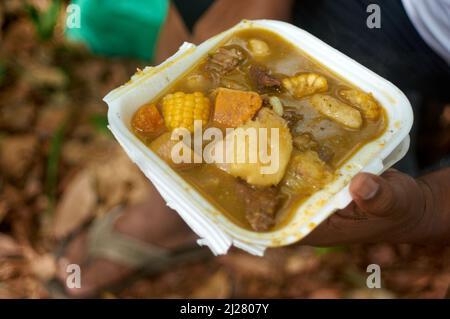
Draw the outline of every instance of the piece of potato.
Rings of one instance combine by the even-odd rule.
[[[291,77],[283,79],[282,83],[284,87],[290,94],[296,98],[300,98],[317,93],[326,92],[328,89],[328,83],[326,78],[318,74],[314,73],[304,73]]]
[[[227,127],[236,127],[243,124],[254,116],[261,107],[262,105],[262,100],[259,94],[252,92],[242,91],[223,88],[218,88],[215,102],[214,117],[214,121]]]
[[[223,164],[219,164],[218,167],[224,170],[233,176],[241,178],[251,185],[260,186],[268,186],[277,185],[282,179],[289,161],[293,147],[292,144],[292,137],[285,121],[273,111],[267,108],[263,108],[259,113],[256,119],[247,123],[239,128],[244,130],[236,130],[231,136],[236,142],[239,137],[243,138],[247,128],[256,132],[256,139],[254,144],[247,142],[243,151],[245,155],[245,162],[239,162],[238,151],[239,145],[235,145],[233,161]],[[260,161],[259,152],[260,137],[259,134],[262,128],[266,128],[268,136],[267,139],[267,150],[272,159],[271,163],[264,163]],[[278,153],[275,145],[271,144],[271,128],[278,129]],[[273,173],[264,172],[264,168],[268,168],[271,164],[274,171]],[[257,154],[257,159],[253,163],[249,154]]]
[[[347,89],[340,91],[340,95],[347,101],[354,106],[358,108],[362,111],[366,118],[373,120],[376,120],[379,116],[381,111],[381,107],[375,99],[372,94],[368,94],[356,89]]]
[[[164,127],[164,121],[155,105],[151,103],[143,105],[139,108],[137,112],[133,116],[131,124],[134,129],[138,132],[144,135],[151,135],[160,132]]]
[[[340,101],[335,98],[328,95],[320,94],[315,94],[311,99],[311,103],[315,109],[325,116],[338,123],[347,127],[354,129],[359,129],[362,125],[362,117],[360,112],[356,109]]]
[[[186,84],[192,92],[193,91],[205,92],[208,91],[211,87],[211,81],[205,75],[196,73],[196,74],[189,75],[186,80]]]
[[[287,169],[286,174],[282,182],[282,190],[290,192],[299,193],[310,194],[322,188],[331,181],[333,176],[332,171],[327,165],[326,163],[321,160],[317,152],[308,149],[307,151],[298,153],[292,156],[291,160]]]
[[[248,45],[251,53],[253,57],[258,58],[262,58],[268,56],[271,52],[268,44],[264,41],[259,39],[253,38],[248,41]]]

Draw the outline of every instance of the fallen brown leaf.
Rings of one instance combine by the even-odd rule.
[[[22,250],[20,245],[10,236],[0,233],[0,259],[2,258],[14,256],[19,256],[22,254]]]
[[[28,264],[30,273],[38,278],[43,281],[47,281],[52,278],[53,278],[56,272],[56,261],[54,256],[50,254],[39,255],[35,254],[33,256],[29,256]]]
[[[63,238],[69,234],[85,222],[92,216],[97,200],[97,196],[94,184],[94,177],[92,171],[88,169],[85,169],[75,176],[71,183],[69,184],[64,193],[56,208],[53,226],[53,233],[56,238]]]
[[[220,258],[220,263],[224,265],[225,267],[230,268],[233,272],[247,276],[254,277],[267,277],[276,276],[278,270],[273,267],[270,262],[266,258],[258,257],[250,255],[243,253],[238,253],[221,257]]]
[[[7,137],[1,141],[0,165],[0,169],[6,174],[14,178],[22,178],[31,163],[32,162],[37,145],[37,139],[34,135],[28,134],[26,135],[19,135]]]
[[[230,298],[232,291],[232,287],[230,278],[224,270],[219,270],[194,290],[192,294],[192,298],[197,298],[201,299],[208,298],[219,299]]]

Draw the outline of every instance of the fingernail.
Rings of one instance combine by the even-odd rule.
[[[355,190],[356,195],[362,199],[365,200],[369,200],[375,197],[379,190],[380,186],[375,180],[371,178],[367,178],[360,186],[357,190]]]

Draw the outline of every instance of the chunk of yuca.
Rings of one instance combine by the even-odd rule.
[[[290,94],[296,98],[300,98],[317,93],[326,92],[328,89],[328,83],[326,78],[318,74],[314,73],[306,73],[283,79],[282,83],[284,87]]]
[[[268,44],[264,41],[259,39],[253,38],[248,41],[248,46],[253,57],[260,58],[266,57],[266,56],[270,55],[271,52]]]
[[[307,150],[293,155],[287,169],[286,174],[282,182],[282,190],[297,193],[310,194],[322,188],[333,179],[332,171],[325,162],[321,160],[317,152],[311,150]]]
[[[175,93],[166,95],[162,101],[162,111],[165,121],[166,126],[171,130],[178,128],[185,128],[192,132],[194,131],[194,121],[198,120],[202,122],[203,125],[206,125],[208,121],[210,112],[210,102],[208,97],[205,97],[203,93],[199,92],[188,94],[181,92],[177,92]]]
[[[175,163],[173,159],[172,152],[176,144],[180,143],[180,141],[172,138],[172,132],[166,132],[161,135],[150,143],[150,149],[154,151],[158,156],[172,167],[177,168],[185,168],[194,165],[193,157],[194,155],[193,151],[188,154],[191,159],[190,163]],[[187,145],[184,149],[190,149]],[[184,154],[177,154],[181,157]]]
[[[362,117],[360,112],[356,109],[340,101],[335,98],[328,95],[320,94],[315,94],[311,99],[311,103],[313,107],[323,115],[340,124],[347,127],[354,129],[359,129],[362,125]]]
[[[214,117],[214,121],[227,127],[236,127],[243,124],[254,116],[261,107],[262,105],[262,100],[258,93],[252,92],[235,90],[224,88],[218,88],[215,102]]]
[[[158,110],[154,104],[146,104],[141,106],[138,110],[134,115],[132,119],[132,127],[138,132],[145,135],[150,135],[161,131],[164,126],[164,122]]]
[[[354,106],[358,108],[362,111],[366,118],[373,120],[376,120],[379,116],[381,111],[381,107],[375,99],[372,94],[368,94],[359,90],[353,89],[347,89],[340,91],[340,95],[347,101]]]
[[[226,137],[226,141],[234,141],[234,149],[223,149],[228,159],[226,163],[222,164],[218,164],[219,167],[233,176],[241,178],[251,185],[260,186],[269,186],[276,185],[282,180],[292,152],[292,137],[288,128],[285,120],[268,108],[262,108],[255,121],[250,121],[245,124]],[[262,160],[259,152],[267,153],[268,157]],[[247,140],[243,146],[239,141]],[[265,143],[261,139],[267,136]],[[262,145],[266,149],[259,148],[260,144]],[[277,132],[273,135],[272,128]],[[253,137],[253,143],[250,141]]]

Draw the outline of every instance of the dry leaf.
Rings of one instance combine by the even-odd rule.
[[[363,289],[358,289],[352,290],[347,294],[347,298],[352,299],[394,299],[395,295],[389,291],[384,289],[375,289],[361,288]]]
[[[54,277],[56,270],[56,261],[54,256],[50,254],[45,254],[43,255],[33,255],[29,260],[29,269],[30,273],[38,278],[43,281],[47,281]]]
[[[258,257],[246,254],[237,254],[229,255],[220,257],[220,262],[227,267],[231,268],[233,272],[248,276],[255,277],[266,277],[277,276],[276,273],[278,270],[273,268],[271,263],[266,258]]]
[[[0,259],[5,257],[18,256],[22,254],[22,250],[20,245],[10,236],[0,233]]]
[[[232,287],[230,278],[224,270],[220,270],[206,280],[200,287],[196,288],[192,294],[192,298],[205,299],[205,298],[222,299],[231,297]]]
[[[146,199],[149,188],[149,182],[139,170],[137,166],[130,160],[122,150],[112,153],[112,158],[108,161],[108,165],[104,165],[104,162],[95,165],[94,169],[97,179],[98,194],[107,210],[122,203],[136,203]]]
[[[71,183],[67,187],[62,198],[58,204],[55,213],[55,217],[53,225],[53,233],[56,238],[63,238],[69,234],[85,222],[92,216],[97,200],[97,195],[94,186],[94,178],[91,170],[85,169],[75,176]]]
[[[23,76],[25,81],[29,83],[33,87],[40,88],[44,87],[57,88],[61,88],[67,85],[68,81],[67,77],[62,70],[56,67],[35,63],[30,63],[25,65],[26,71]]]
[[[5,138],[1,143],[0,164],[0,169],[11,177],[20,178],[24,175],[28,167],[32,162],[37,145],[37,140],[35,136],[30,134],[31,135],[18,135]]]

